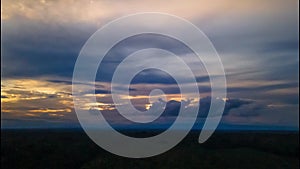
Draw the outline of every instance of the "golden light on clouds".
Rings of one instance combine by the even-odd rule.
[[[73,108],[73,104],[71,95],[70,90],[71,90],[70,85],[54,83],[43,79],[3,79],[1,87],[1,109],[4,114],[10,117],[44,117],[45,115],[53,117],[63,117],[67,113],[71,113]]]
[[[64,109],[50,109],[46,108],[44,109],[40,109],[28,110],[28,112],[33,113],[54,113],[67,112],[71,112],[72,110],[68,108]]]
[[[31,93],[36,93],[34,92],[48,94],[53,94],[61,92],[70,92],[70,91],[69,87],[59,84],[50,82],[50,81],[45,80],[41,79],[42,80],[28,79],[6,79],[1,81],[2,85],[1,90],[1,92],[6,92],[12,90],[27,91]]]
[[[73,102],[71,94],[71,85],[68,83],[59,83],[51,82],[51,80],[41,79],[2,79],[1,96],[2,112],[11,114],[9,116],[15,116],[38,117],[47,114],[47,116],[52,116],[63,117],[67,114],[73,112]],[[112,100],[110,94],[97,94],[95,95],[99,102],[93,103],[87,103],[83,100],[82,108],[82,109],[86,110],[95,109],[99,110],[112,111],[116,110],[115,105]],[[149,95],[142,95],[144,94],[137,95],[137,93],[132,96],[119,95],[121,99],[129,99],[138,107],[144,107],[147,111],[152,105],[149,101]],[[187,100],[188,96],[184,97],[180,94],[166,94],[166,99],[168,99],[164,101],[177,100],[175,101]],[[101,90],[108,90],[110,85],[106,83],[99,83],[95,84],[102,87]],[[83,91],[89,89],[90,84],[78,84],[82,86]],[[146,86],[136,85],[132,85],[138,91],[144,88]],[[93,96],[92,94],[85,94],[83,99],[85,98],[87,99]],[[163,87],[160,85],[153,85],[158,88]],[[161,96],[155,96],[157,101]]]
[[[151,108],[152,104],[146,104],[145,107],[146,110],[149,110]]]
[[[43,116],[45,113],[49,116],[55,116],[64,117],[67,113],[71,113],[73,110],[73,102],[71,94],[71,85],[68,83],[59,83],[51,82],[51,80],[41,79],[2,79],[1,94],[2,113],[8,113],[12,116],[20,117],[24,116],[29,117],[36,117]],[[99,98],[98,102],[94,103],[87,103],[83,100],[82,109],[86,110],[95,109],[109,111],[116,110],[115,105],[112,100],[110,94],[95,94],[96,98]],[[136,101],[137,105],[135,106],[146,107],[148,110],[151,106],[151,104],[140,101],[142,99],[149,99],[149,95],[145,95],[125,96],[123,95],[119,97]],[[172,100],[181,101],[182,99],[181,94],[166,94],[167,101]],[[101,86],[103,90],[107,90],[109,88],[109,84],[106,83],[96,84],[96,85]],[[89,84],[81,84],[83,91],[89,88]],[[86,98],[92,97],[92,94],[85,94],[83,99]],[[139,88],[143,86],[138,85],[133,87]],[[158,85],[157,87],[162,87]],[[103,100],[104,102],[100,101]]]

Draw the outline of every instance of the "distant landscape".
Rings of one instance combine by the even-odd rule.
[[[134,159],[126,158],[114,155],[102,149],[89,139],[89,137],[80,129],[23,129],[19,130],[13,129],[2,130],[1,139],[1,168],[6,169],[31,169],[35,168],[52,169],[113,169],[120,169],[124,168],[137,169],[157,168],[160,169],[190,169],[194,168],[207,169],[264,169],[268,168],[277,169],[294,169],[299,168],[299,133],[286,131],[282,132],[278,131],[269,132],[253,131],[235,132],[225,131],[217,131],[208,141],[203,144],[197,142],[198,135],[200,131],[193,131],[180,143],[177,146],[163,154],[153,157],[141,159]],[[132,131],[123,131],[132,136],[141,137],[157,131]]]

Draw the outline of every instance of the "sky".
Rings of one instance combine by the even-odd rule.
[[[82,108],[88,112],[97,115],[94,109],[100,110],[112,125],[119,126],[157,127],[170,125],[174,121],[181,105],[185,104],[191,106],[199,103],[200,107],[198,111],[196,126],[201,126],[207,115],[211,101],[225,102],[225,108],[219,128],[230,129],[261,129],[298,130],[299,124],[299,80],[298,76],[299,62],[299,20],[298,0],[250,0],[238,1],[234,0],[172,1],[140,1],[136,0],[116,1],[101,0],[97,1],[80,1],[66,0],[62,1],[34,0],[2,0],[1,16],[1,112],[2,128],[19,128],[78,127],[79,125],[74,108],[72,94],[72,76],[75,63],[81,49],[93,33],[110,21],[126,15],[142,12],[159,12],[171,14],[186,19],[195,25],[206,34],[213,44],[221,59],[225,70],[227,86],[227,98],[210,98],[211,91],[209,77],[204,67],[195,60],[193,54],[179,42],[171,38],[152,35],[135,36],[127,39],[114,46],[114,50],[106,55],[98,70],[95,84],[97,100],[97,104],[83,104]],[[186,59],[196,78],[199,91],[199,98],[189,99],[188,95],[182,96],[174,78],[165,72],[153,69],[148,69],[141,72],[130,82],[130,98],[136,109],[149,113],[137,118],[152,119],[157,112],[161,112],[162,116],[149,124],[132,123],[118,114],[115,105],[112,100],[110,88],[113,72],[121,61],[130,53],[149,46],[172,51],[181,57]],[[183,68],[177,66],[175,60],[170,57],[153,56],[147,60],[155,62],[158,58],[180,77],[184,79]],[[158,94],[156,102],[149,103],[149,93],[156,88],[162,89],[166,96],[162,99]],[[139,60],[129,62],[128,68],[133,67],[140,64]],[[77,84],[84,88],[94,83],[87,82],[86,84]],[[214,66],[215,60],[211,60],[209,65]],[[165,26],[165,29],[171,30],[176,28]],[[121,84],[117,84],[120,89],[125,86]],[[86,97],[90,97],[90,93],[85,93]]]

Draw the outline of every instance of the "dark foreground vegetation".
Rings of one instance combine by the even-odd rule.
[[[80,130],[71,130],[62,129],[58,130],[2,130],[1,137],[1,168],[4,169],[94,169],[120,169],[124,168],[135,169],[191,169],[195,168],[204,169],[294,169],[299,168],[299,134],[295,132],[217,132],[204,144],[198,144],[197,139],[199,132],[195,131],[190,133],[182,142],[168,152],[154,157],[143,159],[131,159],[117,156],[105,151],[92,142],[84,132]],[[148,134],[146,132],[136,132],[136,135]]]

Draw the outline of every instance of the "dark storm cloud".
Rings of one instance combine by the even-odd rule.
[[[259,116],[262,112],[264,110],[271,111],[266,109],[268,109],[267,106],[266,106],[262,104],[258,104],[253,102],[249,104],[244,104],[246,105],[242,106],[235,107],[235,111],[230,112],[230,114],[234,116],[247,118],[248,117]]]
[[[209,82],[210,80],[210,76],[197,76],[196,79],[197,82]]]
[[[7,20],[3,21],[3,30],[6,32],[2,34],[2,44],[3,77],[22,76],[32,77],[37,76],[45,76],[50,75],[71,77],[76,59],[81,48],[85,42],[96,29],[96,27],[84,25],[85,27],[77,25],[68,24],[56,26],[22,18],[18,18],[14,20]],[[289,38],[286,40],[278,40],[269,42],[252,35],[256,32],[247,32],[251,28],[245,30],[245,34],[228,34],[232,36],[223,36],[227,34],[209,36],[219,52],[224,53],[223,48],[235,54],[246,55],[251,54],[253,58],[247,57],[252,60],[258,59],[260,57],[264,56],[261,60],[265,60],[269,63],[265,65],[252,66],[257,67],[256,73],[252,73],[251,77],[255,76],[256,79],[282,79],[286,80],[295,79],[298,63],[294,62],[288,63],[282,62],[282,59],[289,60],[298,52],[298,42],[297,38]],[[157,47],[175,52],[180,55],[189,54],[191,51],[183,46],[180,42],[154,35],[138,36],[122,41],[115,49],[111,51],[100,66],[97,78],[100,81],[110,81],[115,68],[121,60],[134,51],[148,47]],[[136,78],[135,83],[155,83],[170,84],[175,82],[163,75],[152,72],[147,72],[153,77],[148,79],[148,75],[140,75],[140,79]],[[209,76],[196,76],[197,82],[209,82]],[[271,54],[277,54],[283,52],[293,56],[288,57],[282,56],[282,57],[270,55]],[[228,60],[223,59],[225,67]],[[240,41],[237,39],[249,39],[246,41]],[[293,34],[293,32],[286,32],[283,34]],[[238,66],[234,71],[240,70]],[[231,75],[229,78],[235,79]],[[230,44],[235,47],[228,46]],[[265,56],[267,52],[269,56]],[[244,68],[249,70],[249,67]]]
[[[229,99],[225,101],[225,106],[224,108],[223,115],[229,115],[227,114],[231,111],[230,110],[238,108],[244,105],[250,104],[254,102],[253,101],[238,99]],[[211,97],[205,97],[200,100],[199,117],[207,117],[208,113],[210,108],[211,102],[224,102],[222,99],[211,99]]]
[[[267,53],[284,52],[291,52],[295,53],[299,51],[298,46],[299,48],[299,41],[295,39],[291,39],[287,41],[285,40],[273,42],[266,43],[262,48],[261,46],[261,51],[257,51],[260,53]]]
[[[3,77],[26,77],[45,76],[50,75],[71,77],[72,75],[73,69],[78,53],[85,42],[96,29],[92,27],[83,27],[79,25],[50,25],[42,22],[38,22],[20,17],[13,20],[4,20],[2,23],[3,34],[2,32],[2,45]]]
[[[257,92],[268,91],[278,89],[283,89],[294,88],[298,87],[299,83],[297,82],[292,82],[288,83],[278,84],[264,85],[260,86],[246,87],[228,87],[227,90],[229,92]]]
[[[134,84],[146,83],[161,84],[177,84],[177,82],[168,74],[164,72],[160,71],[156,69],[149,69],[145,71],[143,71],[143,73],[138,75],[133,79],[131,83]],[[199,83],[210,82],[210,78],[216,78],[220,77],[219,75],[215,75],[207,76],[209,75],[206,75],[202,76],[195,76],[195,81]],[[184,82],[189,83],[190,83],[193,81],[188,79]],[[152,78],[149,78],[150,77]]]
[[[38,24],[33,21],[27,22],[19,22],[23,27],[16,27],[14,21],[4,21],[3,26],[4,33],[3,36],[3,55],[2,59],[3,63],[3,77],[22,76],[27,76],[31,77],[35,76],[54,75],[72,77],[73,67],[80,49],[88,37],[92,32],[82,28],[78,28],[67,25],[58,28],[54,26],[49,27],[40,23]],[[181,54],[188,53],[188,50],[179,49],[177,43],[163,38],[163,42],[159,42],[158,37],[147,37],[141,36],[134,40],[129,40],[121,44],[118,50],[112,52],[113,57],[109,57],[103,60],[103,64],[99,70],[104,73],[97,80],[104,81],[109,81],[112,76],[113,70],[124,56],[125,57],[131,52],[141,48],[147,47],[146,43],[144,44],[140,41],[145,41],[155,47],[159,47],[172,48]],[[266,65],[267,69],[261,68],[265,71],[257,70],[257,74],[262,72],[267,75],[255,75],[255,72],[252,72],[251,76],[256,76],[257,79],[295,79],[298,63],[294,62],[287,66],[279,65],[273,69]],[[165,74],[155,71],[147,71],[139,75],[132,82],[133,84],[146,83],[173,84],[177,83]],[[275,42],[262,45],[261,51],[271,53],[275,53],[281,51],[289,51],[293,52],[297,51],[297,41],[288,41],[286,42]],[[229,87],[227,92],[243,92],[269,90],[284,88],[296,87],[296,83],[290,84],[274,85],[259,87]],[[209,76],[196,76],[197,82],[209,82]],[[53,80],[51,82],[72,84],[71,82],[65,81]],[[204,88],[202,87],[199,89],[204,92],[209,92],[209,87]],[[170,89],[171,93],[178,93],[178,89]],[[234,76],[229,76],[226,77],[233,80]],[[127,47],[132,45],[132,49]],[[275,60],[271,62],[281,62]],[[108,93],[106,91],[98,93]],[[88,30],[94,30],[89,27]],[[239,49],[243,48],[240,45]],[[51,43],[55,41],[57,43]],[[168,47],[166,44],[170,44]]]
[[[180,94],[180,90],[179,87],[175,86],[177,87],[163,85],[160,89],[166,94]],[[133,95],[149,95],[152,90],[155,89],[154,87],[152,88],[146,88],[140,89],[136,89],[135,92],[132,92]]]
[[[239,108],[245,105],[253,104],[252,109],[248,111],[250,112],[255,111],[261,108],[254,103],[254,101],[238,99],[228,99],[227,101],[226,99],[223,115],[228,115],[231,110]],[[221,99],[211,99],[211,97],[205,97],[200,100],[200,105],[198,113],[198,117],[203,118],[207,117],[208,113],[210,108],[211,102],[225,102]],[[172,100],[167,102],[166,107],[163,114],[167,116],[177,116],[179,112],[181,106],[181,102],[180,102]],[[242,113],[239,115],[244,116],[252,116],[255,114],[246,113]],[[187,105],[188,103],[183,101],[182,104]]]
[[[283,56],[280,58],[275,58],[276,61],[275,61],[271,59],[270,64],[266,64],[262,69],[262,71],[265,73],[262,75],[257,77],[258,79],[271,80],[283,80],[290,81],[294,80],[295,81],[297,80],[299,75],[298,71],[299,67],[299,60],[294,56],[297,56],[297,54],[295,54],[291,56],[290,57],[293,59],[289,59],[285,60],[283,59],[289,57],[289,56]]]
[[[50,25],[42,22],[38,22],[20,17],[13,20],[7,20],[3,21],[3,29],[5,33],[2,34],[2,44],[3,78],[20,77],[60,76],[70,78],[72,75],[75,63],[80,50],[90,35],[96,31],[96,27],[85,25],[85,27],[78,25],[66,24],[54,25]],[[125,57],[134,52],[146,48],[159,48],[171,51],[177,55],[183,55],[191,52],[191,50],[180,42],[176,40],[162,36],[151,34],[147,35],[138,35],[122,41],[113,48],[112,49],[103,60],[98,69],[97,80],[103,82],[107,82],[111,81],[112,76],[116,67]],[[153,71],[152,78],[142,76],[133,83],[155,83],[170,84],[175,82],[154,72]],[[62,83],[64,82],[54,79],[53,82]]]
[[[109,94],[112,92],[109,90],[95,89],[95,94]]]
[[[293,3],[285,3],[291,6],[286,11],[282,11],[278,13],[274,12],[270,15],[259,14],[252,13],[248,16],[236,16],[231,22],[217,22],[212,26],[207,26],[200,22],[198,25],[208,36],[221,56],[227,74],[230,73],[253,71],[251,74],[242,74],[243,77],[236,77],[232,76],[227,80],[232,81],[237,81],[242,79],[265,80],[279,80],[290,81],[298,79],[298,74],[299,58],[298,60],[299,50],[298,46],[299,42],[299,32],[298,28],[299,24],[298,17],[298,9],[291,5]]]
[[[60,83],[70,85],[72,85],[72,81],[68,80],[46,80],[49,82],[56,83]]]
[[[177,84],[175,80],[168,74],[164,72],[157,69],[148,69],[143,71],[133,78],[131,82],[133,84],[148,83],[153,84]],[[149,78],[150,77],[152,78]]]
[[[172,101],[168,101],[166,104],[165,111],[164,109],[163,115],[168,116],[177,116],[179,112],[181,106],[181,102],[176,101],[174,100],[170,100]]]
[[[279,52],[294,53],[298,53],[298,46],[299,42],[297,36],[298,35],[297,30],[289,30],[289,28],[282,28],[284,31],[280,33],[276,33],[276,30],[269,30],[273,32],[271,36],[266,32],[264,32],[268,30],[257,30],[254,33],[252,30],[244,29],[242,33],[231,32],[230,30],[224,31],[228,34],[217,34],[210,31],[206,31],[209,35],[211,34],[210,39],[213,43],[218,52],[223,55],[234,54],[241,54],[252,55],[252,59],[258,58],[262,55],[270,55],[266,57],[273,57],[269,54],[275,54]],[[293,24],[297,23],[295,19]],[[235,30],[240,32],[242,30]],[[253,56],[252,54],[257,54]]]
[[[140,50],[150,48],[157,48],[161,49],[166,50],[184,59],[183,55],[189,54],[196,59],[200,59],[195,55],[194,55],[191,49],[181,42],[177,40],[170,37],[167,37],[163,35],[153,34],[149,33],[149,34],[136,35],[129,38],[123,40],[118,43],[106,54],[101,63],[99,67],[97,75],[96,80],[104,82],[108,82],[111,81],[113,75],[119,63],[128,56]],[[149,69],[141,72],[132,82],[133,84],[146,83],[174,84],[176,83],[175,81],[170,79],[167,74],[157,70],[153,69]],[[152,56],[158,58],[164,59],[164,56]],[[147,61],[151,62],[151,57]],[[134,63],[132,63],[135,67]],[[151,76],[151,78],[148,77]]]
[[[126,87],[120,86],[115,87],[116,90],[120,90],[127,91],[125,90],[133,91],[137,91],[137,89],[133,88],[129,88],[127,89]]]
[[[95,89],[94,91],[92,90],[85,91],[80,94],[93,94],[91,93],[100,94],[111,94],[111,91],[110,90],[100,89]]]
[[[275,103],[288,104],[299,105],[299,97],[298,90],[296,89],[292,89],[294,90],[290,90],[294,93],[265,93],[257,98],[260,99],[266,100],[270,103]]]

